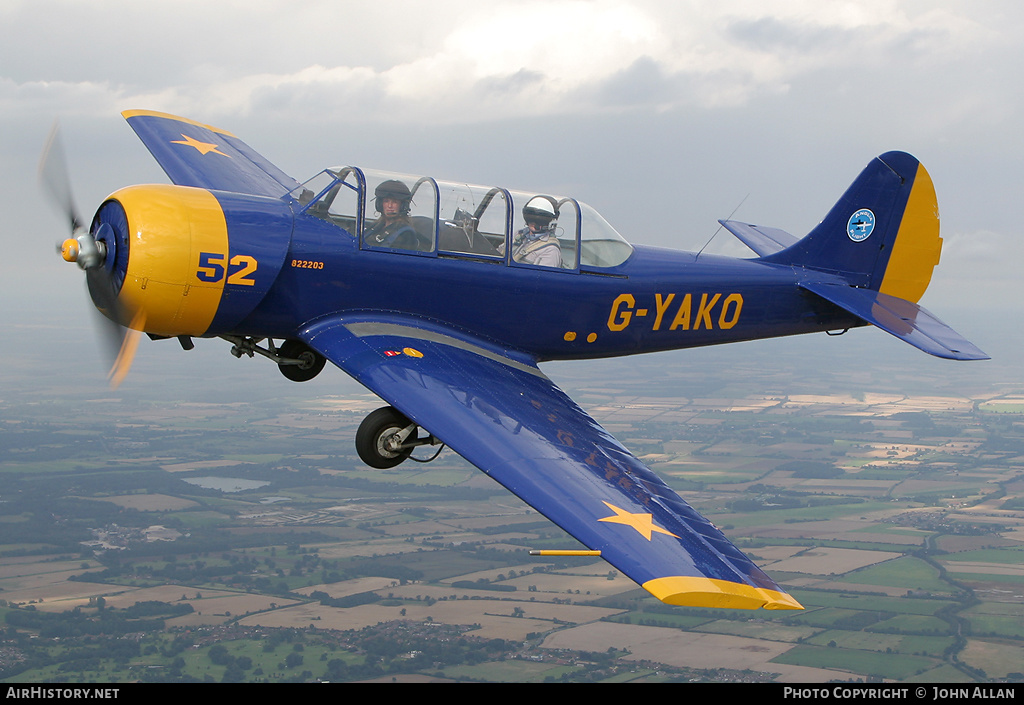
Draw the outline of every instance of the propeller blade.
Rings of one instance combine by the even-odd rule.
[[[72,197],[69,172],[59,130],[59,123],[55,121],[40,160],[39,171],[39,177],[54,203],[68,221],[72,233],[81,227],[82,223]]]
[[[116,388],[123,380],[129,369],[138,343],[138,331],[132,328],[142,328],[145,322],[141,312],[136,314],[128,324],[127,314],[117,297],[110,275],[103,266],[86,270],[88,289],[97,311],[98,316],[97,329],[111,366],[108,376],[112,387]],[[125,328],[126,323],[131,327]]]
[[[129,328],[124,329],[124,337],[117,356],[108,375],[111,388],[116,390],[129,372],[142,334],[141,330],[145,324],[145,316],[141,310],[134,315]]]
[[[129,323],[128,315],[118,298],[117,286],[106,262],[108,250],[105,241],[98,242],[94,234],[86,230],[80,218],[72,196],[70,175],[60,135],[59,124],[56,120],[40,159],[39,177],[51,199],[70,225],[72,235],[57,248],[66,261],[75,262],[85,271],[88,290],[96,309],[101,315],[97,328],[112,364],[108,377],[112,388],[117,388],[125,378],[131,366],[146,319],[141,311],[135,314]]]

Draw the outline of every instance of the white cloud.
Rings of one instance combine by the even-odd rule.
[[[461,122],[622,109],[637,105],[714,107],[746,105],[758,96],[785,93],[804,76],[859,70],[894,65],[894,73],[939,68],[999,43],[999,27],[987,27],[969,17],[956,2],[937,7],[877,0],[824,3],[808,0],[766,3],[749,1],[715,3],[605,0],[560,0],[543,2],[449,3],[440,6],[386,2],[369,8],[323,3],[259,3],[243,12],[236,3],[200,7],[197,3],[157,3],[148,17],[135,15],[122,2],[99,4],[117,9],[108,32],[119,40],[80,45],[67,74],[89,74],[84,66],[93,61],[106,76],[50,81],[33,73],[31,56],[0,82],[0,106],[45,113],[62,100],[85,112],[141,107],[180,112],[199,111],[206,120],[261,109],[334,119],[356,111],[373,119]],[[84,19],[83,3],[55,3]],[[70,41],[63,30],[55,29],[54,42]],[[23,47],[30,55],[51,41]],[[173,51],[179,34],[189,38]],[[167,28],[153,35],[154,21]]]

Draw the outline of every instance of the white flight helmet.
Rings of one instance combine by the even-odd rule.
[[[538,232],[550,232],[554,227],[554,221],[558,218],[558,213],[553,200],[545,196],[535,196],[528,201],[522,210],[524,220],[527,224],[532,223],[538,226]]]

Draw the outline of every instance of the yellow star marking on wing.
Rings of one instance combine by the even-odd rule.
[[[654,525],[652,519],[652,514],[648,513],[631,513],[615,506],[607,502],[603,502],[609,509],[615,512],[615,516],[599,519],[599,521],[626,525],[635,529],[649,541],[652,539],[652,532],[656,532],[678,538],[678,536],[664,529]]]
[[[230,156],[219,151],[217,144],[201,142],[191,137],[182,134],[183,140],[173,141],[171,142],[175,144],[182,144],[196,148],[203,156],[211,152],[228,157]]]

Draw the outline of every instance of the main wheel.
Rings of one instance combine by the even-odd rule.
[[[357,430],[355,441],[357,453],[364,463],[376,469],[387,469],[397,466],[412,454],[412,448],[402,449],[396,447],[400,442],[396,435],[413,423],[393,407],[388,406],[375,410],[364,419]]]
[[[286,378],[298,382],[307,381],[318,375],[324,368],[326,361],[324,357],[301,342],[293,340],[286,340],[278,349],[278,355],[283,358],[300,360],[299,364],[279,364],[279,369]]]

